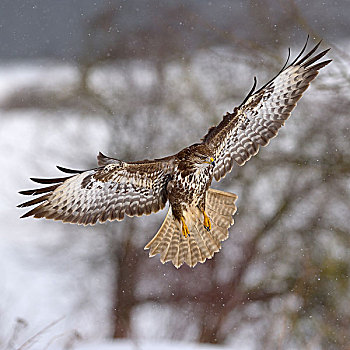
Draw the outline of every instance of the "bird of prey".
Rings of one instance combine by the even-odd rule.
[[[320,42],[306,54],[307,41],[299,55],[288,65],[289,55],[286,63],[277,75],[256,91],[256,77],[253,87],[241,104],[225,115],[219,124],[211,128],[200,142],[185,148],[174,155],[159,159],[130,162],[126,162],[105,156],[101,152],[97,157],[99,166],[90,170],[80,171],[57,167],[69,176],[51,179],[31,178],[35,182],[49,186],[37,189],[21,191],[22,195],[41,195],[18,206],[20,207],[36,206],[21,217],[44,218],[85,225],[92,225],[106,221],[123,220],[124,216],[135,216],[148,215],[164,208],[169,200],[169,209],[165,219],[156,235],[145,247],[151,257],[159,253],[162,264],[170,260],[177,269],[184,263],[192,267],[212,257],[221,247],[221,241],[228,239],[228,230],[234,221],[236,195],[210,188],[213,179],[218,181],[230,172],[235,162],[241,166],[259,151],[260,146],[266,146],[288,119],[297,102],[321,69],[332,61],[330,60],[319,61],[330,49],[317,53]]]

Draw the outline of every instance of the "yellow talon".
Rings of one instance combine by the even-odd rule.
[[[211,222],[209,218],[203,209],[204,221],[204,226],[207,231],[210,231],[211,229]]]
[[[183,217],[181,217],[182,225],[182,233],[185,238],[188,238],[186,237],[190,236],[190,233],[188,228]]]

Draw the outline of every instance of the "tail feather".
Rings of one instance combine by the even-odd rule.
[[[166,261],[170,261],[174,259],[177,254],[179,250],[179,246],[180,236],[177,234],[176,233],[175,229],[172,233],[172,237],[166,254],[165,254],[163,259],[163,253],[162,255],[162,260]]]
[[[147,245],[144,249],[149,249],[151,248],[149,255],[151,257],[159,253],[161,253],[164,248],[159,249],[159,245],[160,245],[164,236],[171,228],[172,221],[171,218],[171,211],[169,210],[165,219],[161,227],[158,232],[153,238]]]
[[[163,261],[168,251],[172,236],[174,232],[175,231],[171,229],[173,225],[171,225],[169,230],[166,232],[161,241],[156,251],[157,253],[161,253],[161,258]]]
[[[208,205],[207,206],[208,209],[213,211],[219,214],[226,216],[230,216],[232,212],[232,205],[227,204],[223,203],[215,203],[215,205],[214,206]]]
[[[190,235],[188,242],[189,242],[188,249],[187,259],[185,259],[185,262],[190,266],[194,266],[198,263],[197,262],[202,260],[198,245],[197,244],[196,240],[191,236]]]
[[[183,239],[183,237],[181,237],[180,240],[179,250],[178,257],[177,265],[174,266],[178,267],[181,266],[186,259],[187,259],[188,249],[188,241],[187,239]],[[183,235],[179,233],[181,236]]]
[[[228,234],[228,229],[217,225],[216,228],[215,232],[212,233],[216,239],[216,240],[220,242],[225,240],[228,238],[229,232]],[[216,225],[216,224],[215,220],[212,220],[212,225]],[[232,225],[230,225],[225,226],[228,227]]]
[[[212,254],[210,252],[206,243],[205,239],[201,233],[200,226],[199,228],[197,224],[196,226],[195,224],[194,229],[195,230],[189,231],[193,234],[196,241],[201,254],[201,258],[200,262],[203,262],[207,259],[205,258],[210,258]]]
[[[211,234],[211,232],[209,232],[205,229],[203,225],[203,222],[202,219],[200,223],[195,223],[198,225],[196,225],[204,241],[206,246],[210,253],[210,257],[207,258],[209,258],[213,256],[215,252],[219,251],[221,246],[220,242],[218,247],[218,245],[213,238]],[[213,230],[216,228],[212,227],[212,231]]]
[[[225,215],[219,214],[216,212],[210,209],[207,209],[207,213],[211,219],[215,224],[217,226],[220,228],[225,229],[233,224],[234,222],[232,215]]]
[[[196,207],[192,207],[184,214],[185,220],[191,234],[186,239],[182,233],[181,224],[173,217],[171,207],[161,227],[155,236],[145,247],[145,249],[150,249],[149,256],[151,257],[159,253],[162,264],[170,260],[178,269],[184,262],[193,268],[198,262],[203,263],[207,259],[212,258],[214,254],[220,250],[221,246],[221,242],[227,239],[229,235],[228,229],[234,222],[232,217],[236,211],[235,203],[237,196],[227,192],[209,189],[207,193],[206,202],[206,212],[211,221],[212,227],[209,233],[203,226],[204,218],[200,210]]]

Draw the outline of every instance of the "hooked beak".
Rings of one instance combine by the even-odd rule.
[[[206,163],[211,164],[214,166],[215,166],[215,162],[213,157],[210,157],[208,162],[207,160]]]

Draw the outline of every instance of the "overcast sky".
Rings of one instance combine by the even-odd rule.
[[[189,8],[196,19],[193,23],[193,34],[196,38],[207,30],[206,37],[208,37],[208,25],[217,28],[234,28],[234,34],[241,38],[247,37],[251,40],[262,40],[259,36],[259,29],[262,23],[252,18],[251,13],[262,1],[236,1],[220,0],[210,1],[180,0],[175,2],[170,0],[153,1],[130,0],[126,1],[118,0],[101,1],[93,0],[39,0],[35,1],[13,0],[2,0],[0,6],[0,59],[48,57],[73,60],[78,58],[85,46],[91,23],[91,19],[101,13],[103,9],[119,9],[118,21],[112,29],[127,35],[129,31],[147,28],[151,24],[166,11],[182,4]],[[350,28],[350,1],[344,0],[304,1],[296,0],[295,2],[303,15],[307,18],[310,25],[316,32],[330,41],[334,41],[349,36]],[[270,15],[280,19],[283,14],[284,10],[280,2],[266,0],[266,11]],[[181,26],[181,17],[177,17],[175,23]],[[300,40],[305,37],[305,32],[297,35]],[[298,30],[297,25],[293,24],[290,31]],[[189,50],[193,49],[189,41],[186,46]],[[280,22],[278,30],[283,30]],[[289,41],[285,45],[292,45]]]

